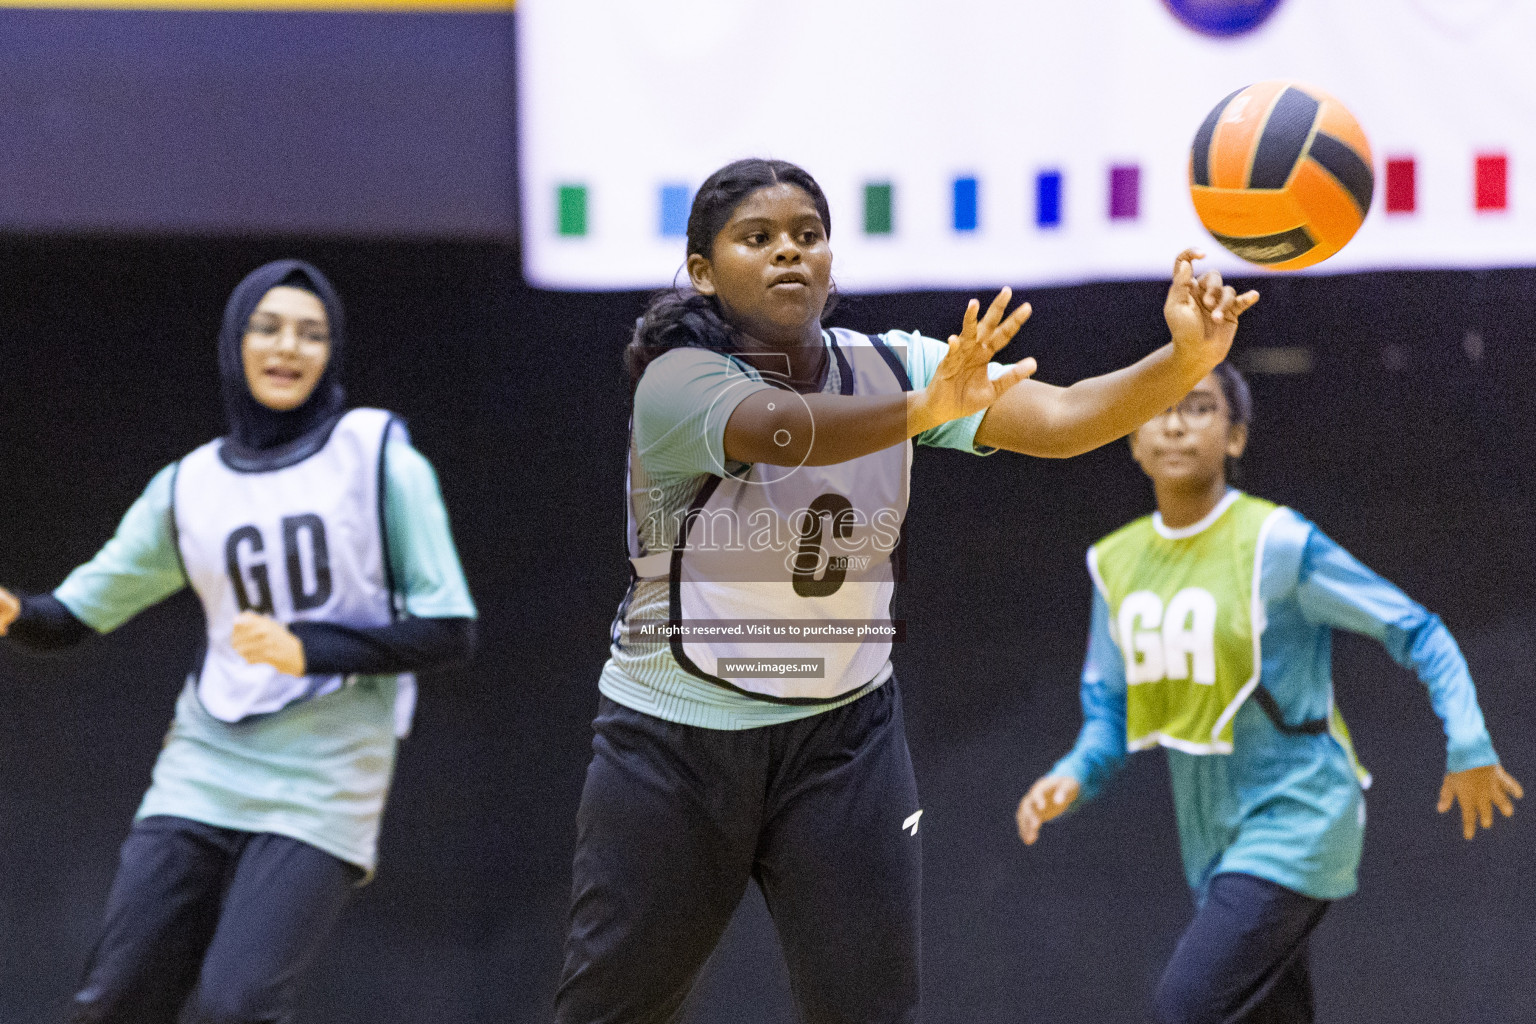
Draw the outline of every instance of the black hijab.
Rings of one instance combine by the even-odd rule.
[[[220,459],[235,470],[254,471],[277,469],[303,460],[322,448],[344,410],[345,393],[340,381],[345,344],[345,328],[341,303],[329,281],[318,269],[300,260],[283,259],[256,268],[237,285],[227,301],[218,340],[218,355],[223,397],[230,431],[220,448]],[[281,412],[264,407],[251,393],[244,369],[242,346],[249,318],[265,294],[278,285],[300,288],[316,295],[326,311],[330,336],[330,360],[310,397],[297,409]]]

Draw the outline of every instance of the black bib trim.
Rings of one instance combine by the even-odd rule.
[[[781,697],[744,689],[723,678],[704,672],[686,653],[680,631],[682,622],[681,603],[681,579],[682,561],[689,531],[724,478],[712,474],[701,487],[686,513],[681,531],[671,553],[669,580],[669,624],[672,634],[669,639],[670,650],[678,665],[688,674],[756,701],[789,706],[813,706],[839,704],[862,697],[879,685],[874,679],[846,692],[829,697]],[[829,330],[832,351],[838,362],[840,377],[839,394],[852,396],[854,382],[852,368],[834,333]],[[911,390],[910,381],[895,354],[877,337],[869,336],[869,340],[891,369],[904,393]],[[901,554],[905,539],[905,522],[904,517],[901,539],[892,554],[893,576],[899,581],[904,559]]]
[[[1285,722],[1280,707],[1271,693],[1263,685],[1257,685],[1250,696],[1264,713],[1279,732],[1289,735],[1322,735],[1328,731],[1328,720],[1324,718],[1311,719],[1295,725],[1290,725]]]

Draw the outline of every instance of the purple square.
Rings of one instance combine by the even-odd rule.
[[[1136,219],[1139,214],[1139,165],[1115,165],[1110,168],[1109,181],[1109,215],[1111,219]]]

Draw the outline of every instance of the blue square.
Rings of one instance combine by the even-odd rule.
[[[973,177],[955,178],[953,185],[953,223],[955,231],[975,231],[978,225],[978,180]]]
[[[660,232],[663,237],[686,237],[691,198],[688,186],[683,184],[663,184],[660,189]]]
[[[1062,176],[1059,171],[1041,171],[1036,177],[1036,222],[1039,227],[1055,227],[1061,225],[1061,208]]]

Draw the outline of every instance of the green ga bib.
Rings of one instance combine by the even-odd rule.
[[[1232,490],[1204,523],[1185,530],[1158,530],[1150,516],[1137,520],[1100,541],[1089,551],[1089,567],[1110,611],[1110,631],[1124,658],[1127,687],[1127,746],[1134,751],[1161,745],[1193,754],[1224,754],[1233,752],[1233,717],[1260,686],[1264,611],[1258,588],[1265,540],[1280,507],[1266,501]],[[1267,701],[1260,701],[1278,728],[1288,732],[1329,732],[1344,747],[1363,785],[1370,779],[1356,760],[1346,725],[1336,709],[1315,727],[1285,727]]]

